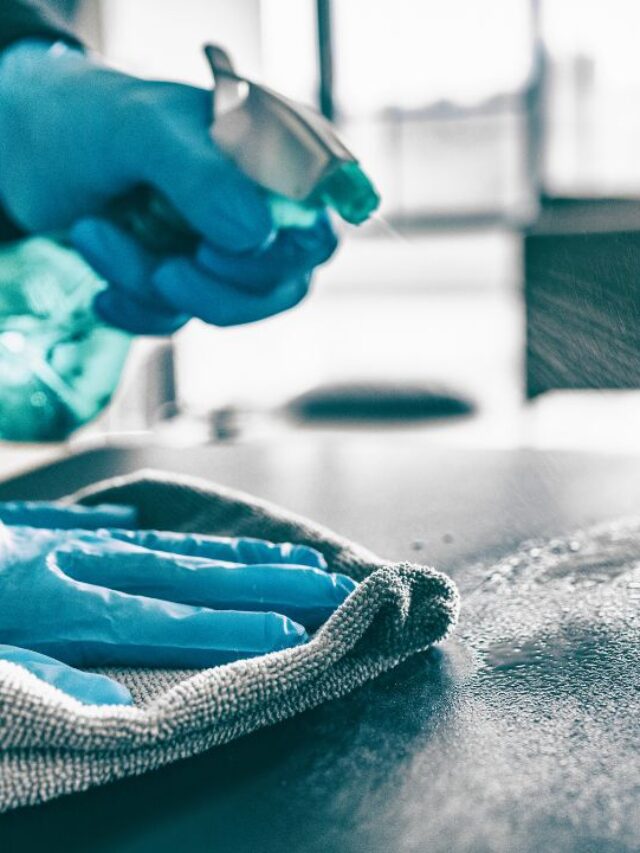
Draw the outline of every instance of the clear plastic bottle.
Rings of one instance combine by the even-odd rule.
[[[51,238],[35,237],[0,248],[0,439],[30,442],[59,441],[97,416],[109,403],[118,383],[131,342],[131,336],[104,323],[93,311],[93,298],[106,285],[74,250]]]

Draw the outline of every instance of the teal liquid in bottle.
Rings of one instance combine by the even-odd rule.
[[[52,239],[35,237],[0,248],[0,439],[27,442],[61,441],[76,429],[92,420],[108,405],[117,386],[131,344],[131,336],[104,323],[93,311],[94,296],[107,285],[75,251]]]

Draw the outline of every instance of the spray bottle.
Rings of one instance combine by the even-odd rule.
[[[0,439],[16,441],[59,441],[97,416],[108,405],[117,386],[132,339],[129,334],[104,323],[93,310],[94,297],[107,285],[63,239],[40,235],[0,249]],[[379,205],[379,196],[356,160],[339,139],[332,125],[312,110],[237,74],[224,50],[213,45],[204,48],[214,77],[212,137],[220,149],[267,192],[276,227],[309,227],[320,209],[327,206],[353,225],[366,221]],[[151,187],[140,186],[114,202],[107,213],[151,250],[161,255],[192,251],[199,238],[166,199]]]

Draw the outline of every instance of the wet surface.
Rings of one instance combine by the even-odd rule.
[[[494,565],[474,569],[484,578],[464,596],[464,613],[457,640],[473,658],[474,674],[461,688],[455,732],[467,740],[468,754],[464,774],[454,787],[469,789],[464,819],[473,821],[474,812],[491,821],[491,839],[503,835],[503,849],[603,850],[638,849],[640,842],[640,733],[638,727],[640,705],[640,523],[631,521],[596,528],[564,540],[532,543]],[[488,812],[486,803],[479,809],[474,787],[492,789],[483,766],[489,747],[494,789]],[[471,569],[464,585],[473,585]],[[482,735],[476,742],[474,729]]]
[[[370,502],[365,522],[373,531],[389,515],[386,554],[407,550],[413,559],[426,559],[437,548],[459,583],[463,597],[461,624],[451,642],[411,661],[350,696],[196,758],[152,774],[0,818],[2,849],[19,850],[62,841],[59,849],[109,851],[213,850],[220,851],[442,851],[551,851],[561,853],[614,853],[640,850],[640,520],[589,522],[640,508],[640,462],[523,455],[415,456],[410,476],[403,450],[380,451],[377,470],[362,469],[362,478],[381,495],[398,494],[399,499]],[[340,478],[331,493],[339,506],[318,507],[316,493],[296,506],[323,521],[341,509],[341,529],[352,535],[364,522],[356,497],[361,486]],[[309,465],[279,485],[267,479],[260,490],[254,470],[221,467],[217,478],[278,498],[303,488]],[[527,526],[538,537],[516,548],[509,542]],[[472,539],[481,560],[469,555]],[[442,468],[456,477],[437,477]]]

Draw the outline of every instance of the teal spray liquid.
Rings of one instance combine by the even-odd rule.
[[[59,441],[95,418],[110,402],[117,386],[132,340],[130,334],[106,325],[93,310],[94,298],[107,285],[70,247],[52,237],[35,237],[0,249],[0,439],[19,441]],[[379,206],[379,196],[356,160],[338,138],[332,125],[314,112],[236,74],[225,51],[212,45],[205,49],[214,77],[214,121],[210,133],[219,147],[245,173],[268,192],[275,227],[311,227],[320,208],[330,208],[348,222],[358,225],[367,220]],[[108,214],[153,252],[163,254],[190,252],[199,240],[167,200],[148,187],[140,187],[115,202]]]
[[[126,333],[106,325],[93,312],[93,299],[106,284],[73,250],[50,238],[36,237],[0,249],[0,438],[14,441],[59,441],[97,416],[110,401],[117,385],[130,347],[131,337]]]

